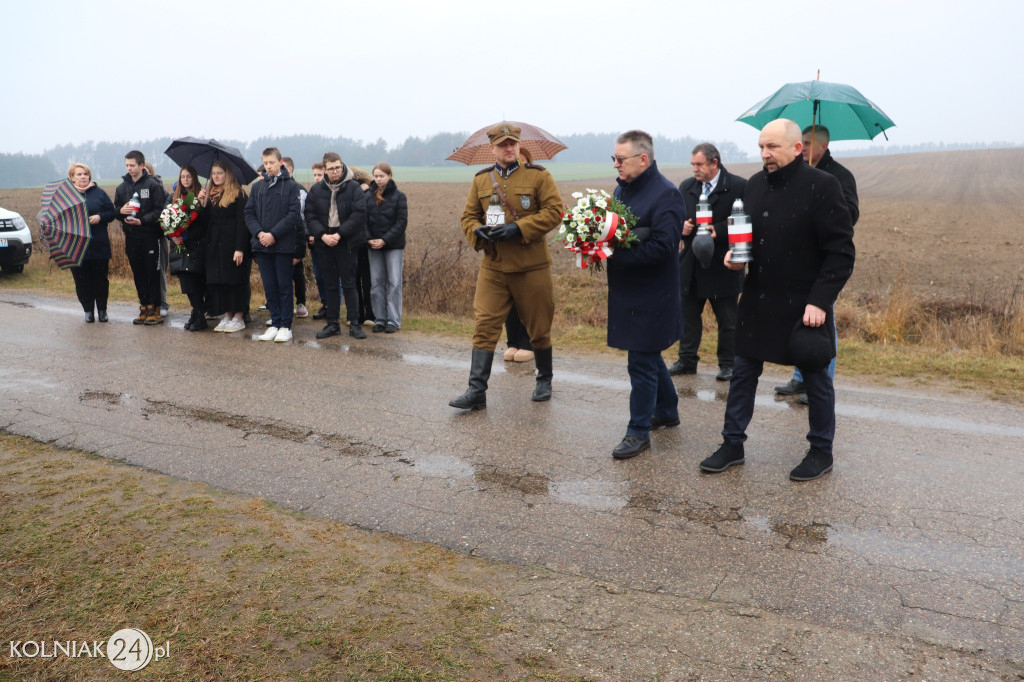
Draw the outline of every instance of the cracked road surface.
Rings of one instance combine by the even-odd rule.
[[[259,343],[257,323],[241,334],[183,333],[181,315],[157,329],[131,326],[132,308],[113,306],[110,324],[84,324],[76,303],[0,292],[0,429],[273,501],[283,506],[473,554],[580,576],[635,590],[775,613],[793,621],[849,631],[908,638],[1021,665],[1024,660],[1024,509],[1019,492],[1024,468],[1024,409],[960,395],[872,386],[838,378],[835,471],[820,481],[794,485],[786,476],[805,451],[806,411],[771,396],[771,387],[788,376],[768,373],[761,382],[744,465],[715,476],[701,475],[696,464],[718,446],[726,389],[709,373],[677,378],[683,426],[653,433],[651,452],[620,463],[609,456],[625,429],[629,389],[624,359],[555,349],[554,397],[550,403],[531,403],[532,367],[495,364],[485,412],[465,413],[447,407],[447,400],[465,390],[470,343],[411,333],[315,341],[318,324],[300,321],[290,344]]]

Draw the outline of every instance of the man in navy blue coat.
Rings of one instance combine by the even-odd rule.
[[[682,330],[678,251],[686,210],[683,197],[675,185],[657,170],[651,135],[634,129],[617,137],[613,162],[619,176],[614,194],[638,217],[636,233],[642,242],[629,249],[617,249],[607,261],[608,293],[608,346],[628,351],[628,370],[631,384],[630,418],[625,437],[612,453],[616,459],[629,459],[650,447],[649,431],[653,428],[673,427],[679,424],[678,397],[661,354],[681,337]]]

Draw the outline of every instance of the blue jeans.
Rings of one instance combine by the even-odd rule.
[[[368,253],[371,286],[370,291],[370,300],[376,324],[392,324],[396,327],[401,328],[402,305],[403,259],[404,249],[370,249]]]
[[[763,369],[763,362],[736,356],[728,396],[722,433],[724,440],[732,444],[743,444],[746,440],[745,431],[752,418],[758,381]],[[808,417],[809,427],[807,439],[811,446],[831,454],[835,431],[835,396],[831,377],[825,369],[804,374],[805,389],[809,400]]]
[[[836,363],[837,358],[833,357],[828,366],[827,370],[830,378],[834,380]],[[793,380],[799,382],[804,382],[803,375],[800,369],[798,367],[794,369]],[[833,314],[833,323],[837,349],[838,347],[838,334],[835,319]]]
[[[631,383],[630,404],[630,418],[625,435],[645,439],[649,437],[652,416],[661,419],[673,419],[678,417],[678,395],[660,352],[649,352],[629,351],[627,365]]]
[[[271,316],[272,327],[291,329],[293,316],[293,307],[292,302],[293,290],[292,275],[293,277],[292,253],[276,253],[256,252],[256,257],[267,300],[267,306]]]

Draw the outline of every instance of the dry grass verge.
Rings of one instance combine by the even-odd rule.
[[[123,626],[143,629],[156,643],[171,642],[170,657],[151,663],[140,676],[202,680],[337,679],[362,680],[575,679],[545,648],[531,648],[528,637],[505,618],[501,587],[521,579],[514,569],[419,544],[285,511],[260,499],[251,499],[0,433],[0,577],[0,641],[104,641]],[[102,658],[11,658],[6,650],[0,657],[0,679],[76,680],[123,679],[124,674]]]

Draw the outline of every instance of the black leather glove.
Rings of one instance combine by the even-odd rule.
[[[520,229],[516,223],[512,222],[491,228],[490,236],[492,240],[498,242],[510,240],[521,236],[522,234]]]
[[[643,243],[649,239],[651,235],[651,227],[637,227],[632,230],[632,234],[636,236],[639,242],[639,243]]]
[[[483,225],[481,225],[474,229],[474,233],[477,236],[478,240],[482,240],[485,242],[492,242],[494,241],[490,235],[489,228]]]

